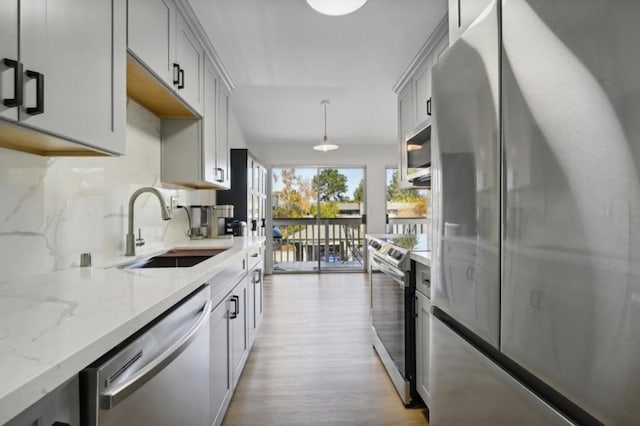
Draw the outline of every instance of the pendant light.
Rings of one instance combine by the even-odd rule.
[[[310,7],[320,13],[331,16],[340,16],[349,14],[361,8],[368,0],[306,0]]]
[[[327,118],[326,107],[329,102],[328,100],[324,100],[320,102],[324,107],[324,135],[321,144],[316,145],[312,148],[315,150],[325,152],[334,150],[338,149],[338,145],[328,143],[327,130]]]

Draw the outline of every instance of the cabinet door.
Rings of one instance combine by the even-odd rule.
[[[16,79],[19,79],[19,70],[15,71],[19,61],[18,52],[18,0],[4,0],[0,2],[0,116],[11,121],[16,121],[18,118],[18,110],[17,106],[5,105],[5,101],[15,100],[16,96],[16,85]],[[15,64],[10,64],[3,63],[5,59],[16,62]]]
[[[430,342],[431,302],[426,296],[419,292],[416,292],[417,306],[418,315],[416,319],[416,386],[418,392],[427,406],[429,406],[429,399],[430,395],[429,390],[429,374]]]
[[[413,110],[414,112],[412,90],[412,82],[410,81],[404,89],[400,93],[398,97],[398,124],[399,128],[398,132],[398,136],[400,148],[400,162],[399,166],[400,172],[400,182],[407,182],[407,162],[406,137],[413,128],[414,117]]]
[[[168,85],[173,86],[177,74],[174,74],[175,34],[176,9],[172,0],[136,0],[127,2],[128,6],[128,49],[155,74]]]
[[[202,125],[203,123],[203,179],[208,182],[215,183],[216,179],[216,114],[217,108],[216,101],[217,97],[218,77],[217,73],[211,60],[207,57],[205,58],[204,81],[204,86],[203,91],[204,95],[203,116]]]
[[[179,95],[196,111],[202,112],[202,82],[204,51],[192,30],[191,30],[182,14],[178,12],[177,15],[176,38],[176,62],[180,68],[178,79],[179,83],[175,86]]]
[[[211,419],[210,424],[220,425],[232,395],[232,384],[230,356],[230,336],[229,309],[230,299],[227,298],[212,310],[210,322],[210,375]]]
[[[256,314],[255,309],[255,291],[254,284],[255,270],[251,270],[248,274],[246,278],[247,294],[247,321],[246,328],[247,326],[248,346],[250,347],[253,341],[255,334],[255,328],[256,324],[255,317]]]
[[[247,289],[246,280],[242,280],[235,288],[232,292],[231,297],[236,300],[231,304],[232,313],[230,322],[231,328],[231,353],[233,385],[234,389],[237,384],[246,360],[247,356],[248,343],[247,338]]]
[[[430,119],[430,109],[429,105],[431,96],[431,75],[432,59],[431,55],[428,55],[414,76],[414,92],[416,109],[415,110],[415,118],[414,127],[418,127],[423,123]]]
[[[126,17],[122,2],[58,0],[54,2],[45,0],[21,0],[20,41],[20,57],[25,69],[24,100],[18,119],[25,125],[56,135],[115,153],[124,153],[126,117],[125,52]]]
[[[255,269],[254,287],[255,309],[255,324],[256,330],[261,322],[263,317],[264,311],[264,305],[263,301],[264,295],[264,289],[263,285],[264,271],[262,267]],[[264,253],[264,246],[261,251]]]
[[[218,103],[217,126],[216,155],[217,168],[220,175],[218,179],[220,184],[228,188],[230,187],[230,155],[228,135],[229,96],[229,93],[224,86],[219,80],[218,91]]]

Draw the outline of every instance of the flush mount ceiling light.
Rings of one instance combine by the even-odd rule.
[[[325,152],[334,150],[338,149],[338,145],[328,143],[327,130],[326,132],[327,124],[327,120],[326,107],[329,102],[328,100],[324,100],[320,102],[324,109],[324,135],[321,144],[316,145],[312,148],[315,150]]]
[[[306,0],[310,7],[320,13],[331,16],[340,16],[349,14],[361,8],[365,4],[367,0]]]

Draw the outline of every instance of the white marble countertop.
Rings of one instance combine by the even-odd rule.
[[[230,248],[226,251],[191,268],[123,269],[105,267],[119,264],[134,259],[130,257],[115,259],[107,265],[69,269],[0,283],[0,424],[3,424],[77,373],[196,289],[230,261],[244,255],[245,249],[264,240],[264,237],[236,237],[232,240],[201,240],[163,249],[178,248]],[[146,253],[138,257],[146,257],[155,253]]]
[[[420,263],[426,266],[431,267],[431,254],[433,254],[429,251],[412,251],[410,255],[410,259]]]

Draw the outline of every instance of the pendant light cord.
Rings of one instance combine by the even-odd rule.
[[[325,102],[324,107],[324,141],[328,140],[327,139],[327,115],[326,111],[327,105]]]

